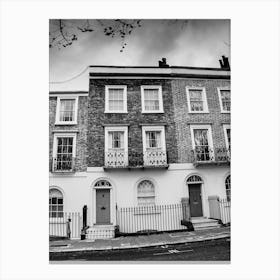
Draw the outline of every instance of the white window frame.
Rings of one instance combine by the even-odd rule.
[[[56,114],[56,118],[55,125],[73,125],[77,124],[78,106],[78,96],[72,96],[66,95],[64,96],[58,96],[57,99]],[[71,99],[75,100],[74,120],[72,121],[60,121],[60,115],[61,101],[66,99]]]
[[[141,88],[141,101],[142,113],[164,113],[163,107],[162,90],[162,86],[152,85],[142,85]],[[159,95],[159,110],[149,111],[151,110],[146,110],[145,107],[144,90],[147,89],[158,89]]]
[[[223,127],[225,140],[226,144],[226,148],[229,149],[229,144],[227,134],[227,129],[230,129],[231,131],[231,126],[228,124],[224,124]]]
[[[109,132],[119,131],[124,132],[124,143],[125,161],[126,165],[128,165],[128,127],[126,126],[116,126],[112,127],[105,127],[105,150],[104,148],[105,154],[109,152]],[[106,159],[106,154],[105,157]]]
[[[136,187],[136,193],[137,205],[140,206],[144,206],[142,207],[148,206],[152,206],[156,205],[156,186],[152,180],[148,179],[143,179],[139,181]],[[139,186],[143,181],[148,181],[152,183],[154,190],[153,196],[139,196],[138,188]],[[152,204],[144,203],[143,204],[139,203],[139,198],[145,198],[148,197],[153,197],[153,202]]]
[[[73,137],[73,144],[72,157],[75,158],[76,156],[76,133],[54,133],[53,150],[53,158],[56,158],[57,154],[57,139],[63,137]]]
[[[65,211],[65,201],[64,194],[59,188],[55,187],[51,187],[49,190],[49,199],[50,197],[50,193],[52,190],[56,190],[60,192],[62,196],[63,201],[62,205],[63,211],[51,211],[49,210],[49,219],[52,220],[60,219],[64,218],[64,215],[61,216],[63,217],[57,217],[59,216],[53,217],[50,215],[51,212],[56,212],[54,213],[58,214],[58,212],[60,212],[64,213]],[[53,206],[52,202],[51,205],[50,204],[49,202],[49,206],[52,206]],[[59,204],[57,203],[56,205],[58,206]]]
[[[214,160],[215,153],[214,152],[213,140],[212,135],[212,130],[211,125],[191,125],[190,127],[191,131],[192,147],[194,151],[195,149],[194,132],[194,130],[199,129],[203,129],[208,130],[208,143],[210,148],[213,152],[212,156]]]
[[[220,107],[221,113],[231,113],[231,111],[227,111],[223,109],[221,94],[221,90],[229,90],[231,94],[230,87],[220,87],[216,89],[218,90],[218,92]]]
[[[207,98],[206,91],[205,87],[192,87],[186,86],[186,91],[187,99],[188,109],[189,113],[199,114],[204,113],[209,113]],[[203,109],[205,110],[201,111],[192,111],[191,108],[189,92],[189,90],[200,90],[202,91]]]
[[[125,85],[106,85],[105,88],[105,109],[104,113],[127,113],[127,86]],[[110,110],[109,107],[109,89],[123,89],[123,98],[124,102],[123,111]]]
[[[166,151],[165,133],[165,127],[163,126],[142,126],[142,134],[143,148],[143,152],[145,153],[147,148],[146,143],[146,132],[153,131],[157,131],[161,132],[161,142],[162,146],[161,149],[162,151]]]

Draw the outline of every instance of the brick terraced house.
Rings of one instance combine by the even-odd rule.
[[[225,223],[230,222],[229,210],[230,194],[230,69],[227,57],[222,57],[221,68],[175,67],[167,65],[164,58],[156,67],[89,66],[89,92],[50,92],[50,188],[49,192],[50,214],[50,231],[58,223],[67,225],[65,218],[69,212],[79,213],[71,216],[71,227],[53,235],[62,235],[71,230],[71,238],[80,238],[80,230],[89,239],[113,237],[116,232],[129,233],[148,231],[163,231],[187,229],[183,221],[191,221],[196,229],[208,226],[219,226],[218,221]]]

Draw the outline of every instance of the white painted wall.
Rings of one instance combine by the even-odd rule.
[[[115,221],[115,204],[117,203],[119,207],[137,206],[137,194],[136,190],[137,184],[141,179],[151,179],[155,184],[156,200],[156,204],[175,204],[180,203],[182,197],[188,197],[188,188],[186,182],[187,177],[193,174],[200,175],[204,182],[202,186],[202,193],[203,213],[205,217],[209,216],[208,196],[215,195],[224,198],[226,197],[225,186],[225,179],[231,170],[227,167],[206,167],[194,168],[192,164],[173,164],[167,169],[161,169],[117,170],[105,171],[101,168],[89,168],[87,172],[76,174],[71,176],[67,175],[53,176],[51,173],[50,182],[50,186],[57,186],[64,191],[65,211],[70,212],[81,212],[84,205],[88,205],[88,222],[91,226],[94,220],[95,202],[93,190],[94,183],[99,179],[108,179],[112,185],[112,202],[111,207],[113,224]]]

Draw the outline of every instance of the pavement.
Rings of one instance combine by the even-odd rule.
[[[147,235],[129,236],[119,237],[111,239],[85,240],[69,240],[49,241],[49,253],[68,252],[91,251],[116,250],[123,249],[139,248],[157,246],[163,246],[167,245],[176,244],[196,242],[226,238],[230,238],[230,227],[221,227],[212,229],[198,230],[189,232],[187,231],[167,233],[159,233]]]

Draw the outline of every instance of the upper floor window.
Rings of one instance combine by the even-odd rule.
[[[163,113],[163,107],[162,94],[162,90],[161,86],[141,86],[141,91],[142,109],[142,113]]]
[[[209,125],[193,125],[191,126],[191,130],[192,142],[196,161],[210,161],[214,159],[214,153],[212,139],[212,135],[211,126]]]
[[[53,152],[53,171],[73,171],[74,167],[75,150],[76,144],[76,134],[62,134],[58,133],[54,135]]]
[[[63,216],[63,195],[60,190],[56,189],[57,188],[53,188],[49,190],[49,217],[52,218],[62,218]]]
[[[107,167],[124,167],[128,165],[128,128],[126,127],[121,127],[115,126],[117,127],[105,127],[105,161],[104,165]]]
[[[231,130],[230,125],[224,125],[224,130],[226,145],[226,146],[230,151],[231,145]]]
[[[128,87],[119,85],[117,86],[106,86],[105,89],[105,113],[127,113],[127,88]]]
[[[164,126],[143,126],[142,129],[143,144],[144,164],[146,166],[166,166],[167,164],[167,155],[166,151],[165,134],[165,130]]]
[[[219,97],[221,112],[224,113],[229,113],[231,110],[231,102],[230,93],[230,89],[226,88],[218,88]]]
[[[57,101],[56,120],[56,124],[61,124],[65,125],[72,124],[77,124],[78,97],[57,97]]]
[[[138,205],[142,206],[147,205],[154,205],[155,203],[155,188],[153,183],[149,180],[144,180],[140,182],[137,187],[137,195]]]
[[[226,194],[227,200],[228,201],[232,200],[231,199],[231,177],[232,176],[228,175],[225,181]]]
[[[189,112],[194,113],[208,113],[208,106],[207,101],[205,88],[194,88],[186,87],[187,97],[188,102],[188,106]]]

